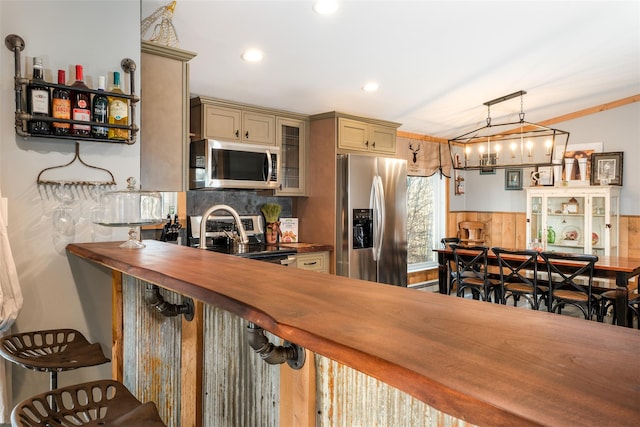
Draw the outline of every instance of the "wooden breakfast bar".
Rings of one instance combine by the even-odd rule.
[[[118,242],[70,244],[67,248],[71,265],[89,261],[112,275],[113,297],[113,375],[140,397],[157,402],[164,421],[176,426],[243,425],[369,425],[428,426],[469,424],[497,426],[529,425],[568,426],[634,425],[640,418],[640,370],[636,369],[640,352],[639,331],[568,317],[481,302],[291,268],[155,241],[145,241],[147,247],[139,250],[121,249]],[[304,367],[297,372],[285,365],[275,367],[283,373],[274,381],[243,376],[245,382],[212,371],[245,363],[254,373],[268,376],[275,366],[247,360],[244,355],[253,351],[236,338],[227,338],[234,330],[242,336],[249,321],[276,336],[307,348],[308,357]],[[194,319],[158,319],[139,292],[147,284],[155,284],[178,304],[185,297],[193,298],[196,309]],[[248,420],[245,408],[264,405],[264,414]],[[135,317],[154,316],[153,327],[136,327]],[[346,368],[354,378],[343,381],[340,377]],[[210,421],[221,406],[220,424]],[[215,403],[229,395],[222,406]],[[256,392],[258,385],[272,384]]]

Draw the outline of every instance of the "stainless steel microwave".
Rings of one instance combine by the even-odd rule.
[[[278,169],[280,152],[279,147],[273,146],[220,141],[209,139],[190,142],[190,156],[189,181],[190,189],[218,188],[223,189],[276,189],[279,185]]]

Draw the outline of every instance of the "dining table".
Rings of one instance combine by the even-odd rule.
[[[622,326],[631,326],[627,319],[629,289],[632,283],[640,274],[640,258],[636,257],[610,256],[599,256],[595,266],[593,278],[604,279],[595,281],[593,288],[600,291],[615,290],[615,302],[616,324]],[[433,250],[438,254],[438,282],[439,292],[443,294],[449,294],[451,271],[450,266],[454,259],[452,248],[437,248]],[[488,250],[488,265],[499,265],[494,251]],[[516,259],[520,258],[525,259],[523,255],[503,255],[503,258]],[[539,268],[546,270],[543,259],[539,256]],[[570,261],[561,261],[554,264],[570,264]]]

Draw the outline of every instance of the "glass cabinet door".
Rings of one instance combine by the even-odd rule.
[[[591,238],[592,242],[592,253],[596,255],[605,255],[605,248],[609,245],[606,241],[609,236],[605,229],[609,223],[606,218],[606,198],[603,196],[594,196],[592,199],[592,207],[591,226],[592,234]]]
[[[598,214],[594,216],[594,224],[598,224],[602,222],[601,226],[603,231],[600,235],[604,237],[601,250],[593,253],[600,255],[606,255],[617,256],[619,252],[619,244],[618,240],[619,236],[619,191],[611,191],[611,192],[609,197],[603,197],[604,215],[600,214],[601,210],[596,207]],[[599,222],[595,220],[602,220]]]
[[[585,220],[585,214],[586,198],[582,196],[569,197],[565,196],[553,196],[549,195],[547,199],[547,217],[546,230],[542,231],[547,250],[551,250],[575,253],[589,253],[591,243],[589,238],[585,234],[586,225]]]
[[[529,223],[528,242],[530,248],[534,248],[534,242],[542,243],[543,213],[542,209],[543,203],[543,197],[540,195],[532,195],[529,204],[531,210],[528,216],[530,219]]]
[[[304,121],[291,119],[278,118],[277,124],[278,128],[277,131],[278,143],[280,144],[281,154],[279,169],[280,173],[280,189],[275,193],[279,195],[304,195],[305,189],[305,134],[306,130]]]

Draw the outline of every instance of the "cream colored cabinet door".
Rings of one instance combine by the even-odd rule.
[[[306,121],[302,120],[278,117],[276,120],[278,145],[280,148],[280,153],[279,176],[280,186],[275,195],[290,196],[301,196],[305,195],[306,185],[306,144],[307,140],[306,133]]]
[[[302,269],[326,273],[329,273],[329,253],[325,251],[326,252],[320,252],[300,253],[296,255],[296,267]]]
[[[241,141],[241,121],[242,113],[240,110],[208,105],[204,105],[203,139],[217,139],[227,141]]]
[[[379,154],[396,154],[396,130],[393,128],[361,122],[345,118],[338,118],[338,148],[351,151],[361,151]]]
[[[353,120],[342,118],[338,118],[338,148],[354,151],[369,151],[367,138],[368,128],[367,124]]]
[[[396,130],[387,127],[375,125],[369,125],[369,139],[370,151],[383,154],[396,154]]]
[[[261,144],[274,145],[276,144],[275,130],[275,117],[274,115],[245,111],[242,115],[242,141]]]

